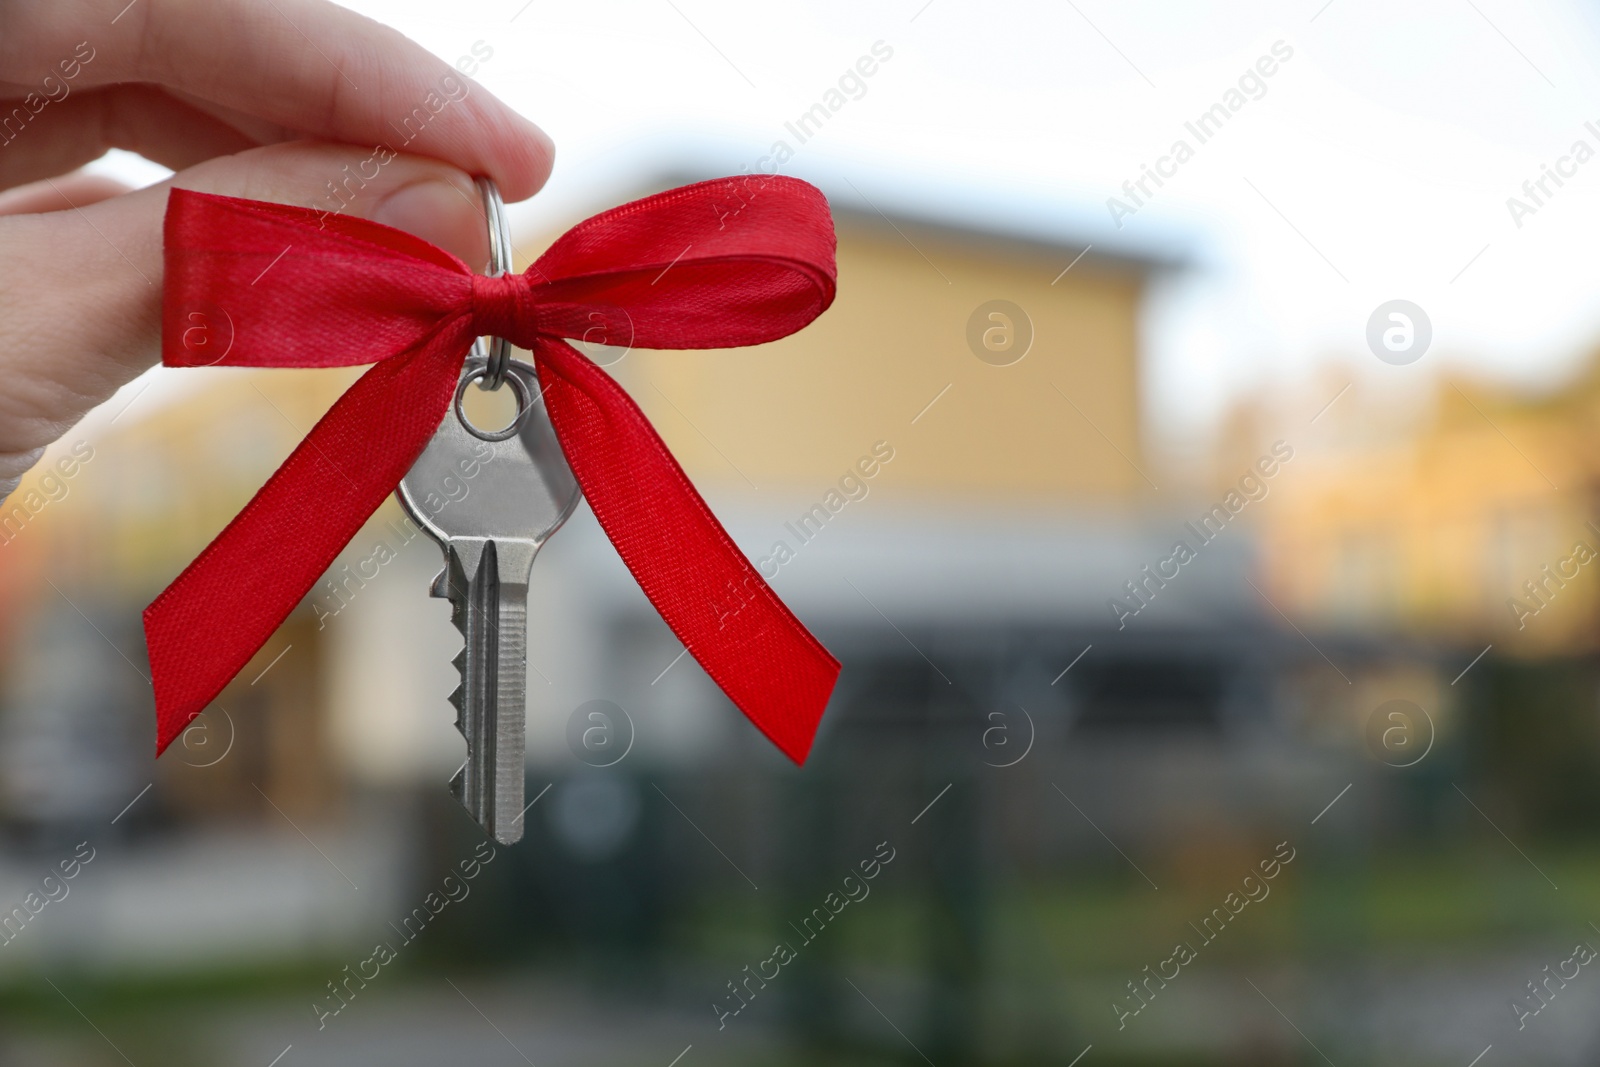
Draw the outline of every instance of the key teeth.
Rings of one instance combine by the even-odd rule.
[[[449,786],[450,793],[459,802],[465,805],[465,786],[466,764],[463,764],[450,781]]]
[[[464,698],[464,688],[459,684],[447,698],[449,703],[456,709],[455,726],[462,735],[466,737],[463,702]]]
[[[452,623],[462,636],[463,645],[451,662],[457,672],[458,684],[447,699],[456,711],[455,727],[467,739],[465,716],[465,671],[467,655],[466,634],[467,613],[463,597],[450,597],[449,568],[447,564],[434,581],[435,595],[449,597],[452,608]],[[465,765],[456,777],[459,781],[465,775]],[[471,758],[471,744],[468,738],[468,758]],[[457,782],[452,782],[452,790],[459,788]]]

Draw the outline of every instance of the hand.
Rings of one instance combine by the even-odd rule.
[[[168,189],[173,186],[340,211],[404,228],[478,265],[487,259],[486,231],[469,174],[492,176],[507,200],[525,199],[545,183],[554,154],[550,139],[451,66],[385,26],[317,0],[0,0],[0,257],[0,501],[49,445],[92,408],[157,360],[162,276],[161,230]],[[112,148],[129,149],[179,172],[167,182],[134,193],[76,170]],[[468,72],[492,50],[481,46],[460,64]]]

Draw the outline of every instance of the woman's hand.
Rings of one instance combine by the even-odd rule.
[[[480,41],[455,69],[390,29],[320,0],[0,0],[0,201],[0,500],[51,442],[158,358],[161,285],[161,226],[169,186],[176,186],[354,214],[404,228],[477,264],[486,260],[486,231],[469,174],[491,176],[509,201],[536,193],[549,174],[554,149],[545,134],[472,83],[467,75],[494,52]],[[76,170],[112,148],[129,149],[179,172],[168,182],[133,193]]]

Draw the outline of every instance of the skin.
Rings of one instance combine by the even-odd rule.
[[[121,386],[158,361],[162,219],[171,186],[303,206],[324,197],[327,183],[397,139],[389,119],[408,114],[449,74],[471,83],[447,64],[391,29],[320,0],[123,0],[0,0],[0,116],[7,116],[50,77],[59,85],[62,64],[86,41],[95,53],[70,82],[68,95],[45,106],[0,151],[0,462],[0,499],[11,492],[47,446]],[[487,259],[486,230],[470,174],[494,178],[507,201],[526,199],[541,187],[550,173],[554,147],[544,133],[474,84],[465,98],[442,109],[345,211],[407,230],[477,264]],[[133,192],[78,170],[113,148],[131,150],[178,172],[168,182]]]

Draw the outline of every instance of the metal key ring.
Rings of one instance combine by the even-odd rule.
[[[466,389],[473,381],[486,378],[488,373],[486,366],[468,370],[459,381],[454,400],[454,412],[461,425],[474,436],[486,442],[497,442],[507,440],[518,434],[536,398],[532,397],[523,381],[515,374],[508,375],[507,380],[512,387],[517,403],[517,412],[510,424],[498,431],[488,431],[479,427],[468,418],[463,408],[463,399]]]
[[[512,267],[512,246],[508,221],[501,196],[494,182],[485,176],[474,179],[482,199],[489,232],[490,260],[488,275],[494,277],[504,275]],[[483,377],[482,389],[497,390],[506,381],[506,371],[511,355],[511,346],[507,340],[498,336],[489,338],[487,367]]]

